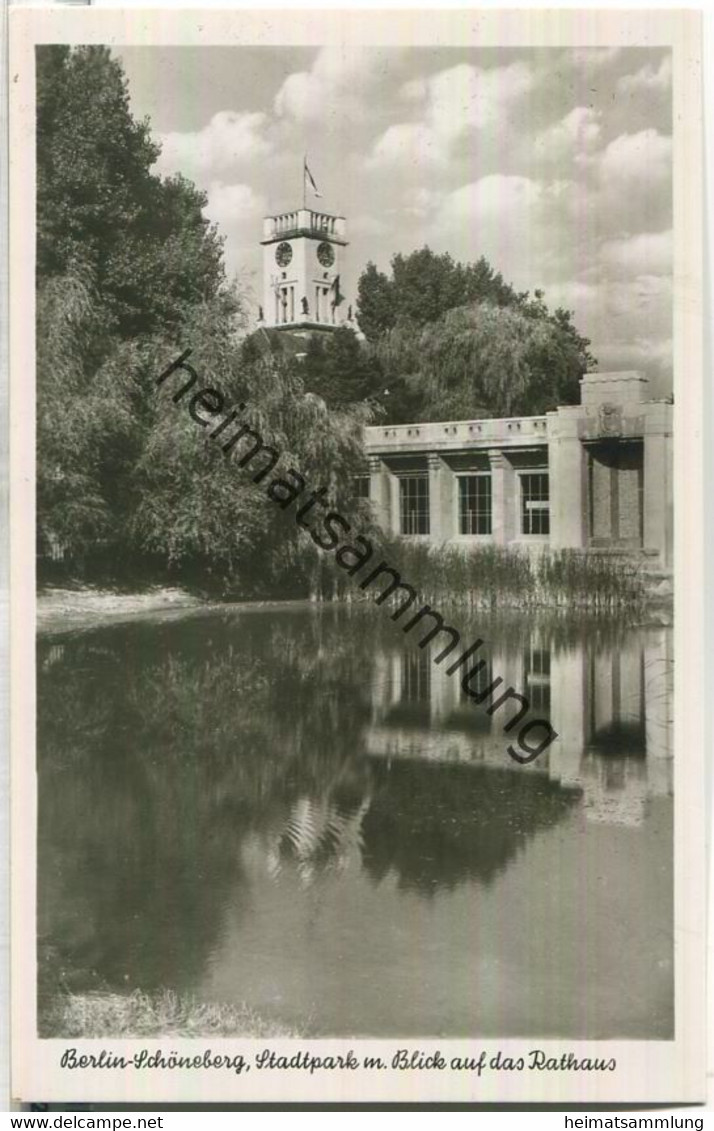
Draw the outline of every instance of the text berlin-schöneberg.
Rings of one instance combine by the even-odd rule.
[[[160,386],[181,369],[187,376],[171,398],[176,405],[191,393],[186,403],[191,418],[203,428],[215,425],[208,434],[228,457],[243,440],[237,465],[248,470],[254,483],[260,484],[268,480],[265,490],[268,498],[285,512],[300,499],[302,503],[295,513],[295,521],[321,550],[334,553],[337,564],[365,591],[378,580],[384,587],[374,599],[378,606],[390,599],[391,619],[397,623],[409,609],[411,616],[401,627],[406,635],[418,625],[430,629],[417,643],[423,649],[438,637],[443,647],[432,659],[438,665],[453,656],[461,643],[460,633],[445,622],[441,614],[425,603],[419,607],[417,591],[383,559],[360,581],[356,578],[378,555],[371,540],[357,533],[352,542],[343,541],[353,528],[338,510],[330,508],[327,488],[322,486],[312,492],[300,471],[290,467],[273,474],[282,454],[265,443],[258,431],[237,419],[247,410],[244,402],[227,410],[223,393],[212,387],[200,388],[198,374],[186,361],[192,351],[188,348],[160,374],[155,383]],[[508,687],[484,708],[490,717],[510,702],[519,708],[502,726],[506,735],[518,728],[515,739],[518,749],[509,743],[507,753],[519,764],[531,763],[559,737],[549,722],[540,718],[526,719],[531,708],[527,697]],[[499,676],[484,688],[473,684],[486,667],[486,660],[471,661],[485,642],[479,637],[445,668],[447,675],[461,673],[461,686],[466,696],[477,705],[483,705],[504,682]],[[313,525],[304,520],[309,513],[319,522]],[[315,514],[317,506],[327,513]],[[392,600],[398,592],[399,606]]]

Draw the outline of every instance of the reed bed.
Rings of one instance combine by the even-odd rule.
[[[432,604],[453,605],[478,609],[556,607],[588,610],[641,609],[647,602],[647,577],[640,564],[624,555],[602,555],[572,550],[548,550],[532,553],[524,549],[487,545],[468,548],[457,546],[430,546],[424,543],[393,540],[380,545],[381,558],[400,574],[417,592],[421,601]],[[380,582],[376,583],[365,593],[347,579],[347,584],[339,583],[339,597],[373,600]]]

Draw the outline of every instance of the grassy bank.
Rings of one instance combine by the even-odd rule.
[[[98,621],[119,621],[156,613],[179,611],[202,607],[200,598],[181,589],[160,586],[128,592],[85,585],[81,587],[49,587],[38,590],[37,611],[37,627],[42,631],[90,626]]]
[[[664,605],[672,596],[661,597],[654,589],[656,575],[649,574],[643,562],[624,555],[603,555],[571,550],[544,550],[537,554],[518,548],[487,545],[465,548],[458,546],[432,546],[421,542],[393,539],[375,543],[371,560],[350,577],[329,552],[312,558],[312,566],[293,593],[277,582],[267,586],[259,596],[254,591],[242,592],[241,587],[210,596],[186,589],[155,586],[136,593],[77,586],[70,588],[50,587],[39,592],[37,624],[41,630],[80,628],[102,620],[124,620],[152,614],[176,613],[228,603],[245,602],[256,604],[290,600],[346,601],[372,604],[388,585],[390,575],[384,574],[364,590],[359,586],[381,560],[399,572],[404,582],[414,587],[420,603],[478,610],[546,608],[598,612],[629,610],[639,615],[649,604]]]
[[[58,993],[41,1013],[39,1027],[41,1036],[75,1038],[164,1038],[223,1037],[262,1038],[299,1037],[305,1034],[261,1017],[246,1006],[227,1003],[202,1002],[168,991],[152,994],[136,991],[127,995],[108,993]]]

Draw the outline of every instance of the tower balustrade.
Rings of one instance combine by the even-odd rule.
[[[264,218],[263,241],[271,241],[297,233],[307,233],[340,241],[345,240],[346,226],[344,217],[306,208],[289,211]]]

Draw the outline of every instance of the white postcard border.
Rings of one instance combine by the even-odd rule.
[[[11,597],[12,1011],[12,1092],[18,1100],[105,1102],[325,1102],[644,1103],[696,1101],[704,1099],[704,821],[704,635],[702,267],[701,46],[699,14],[685,11],[494,11],[340,12],[163,10],[19,9],[10,11],[11,391]],[[675,1040],[643,1042],[491,1040],[111,1041],[39,1040],[36,1035],[35,944],[36,868],[34,508],[34,261],[35,257],[34,46],[41,43],[322,45],[346,40],[376,45],[465,44],[514,46],[672,45],[674,66],[675,382],[675,843]],[[253,1054],[267,1045],[286,1056],[304,1048],[318,1057],[354,1049],[358,1056],[389,1056],[399,1047],[467,1057],[482,1049],[516,1057],[538,1047],[551,1054],[618,1059],[613,1072],[516,1072],[388,1071],[343,1072],[187,1070],[62,1069],[59,1062],[67,1046],[96,1056],[104,1046],[117,1056],[144,1047],[169,1053]]]

